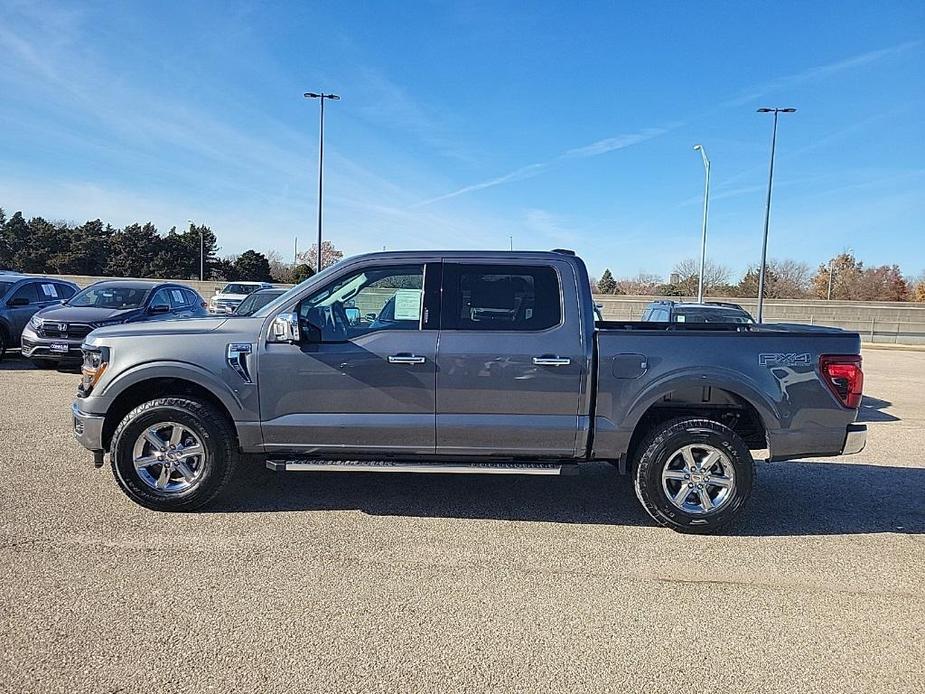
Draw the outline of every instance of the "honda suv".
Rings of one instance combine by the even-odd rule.
[[[61,305],[43,309],[32,316],[22,335],[22,353],[40,368],[51,368],[62,362],[78,363],[81,358],[81,344],[88,334],[96,328],[124,323],[164,319],[208,316],[204,300],[191,288],[178,284],[136,280],[107,280],[90,285]]]

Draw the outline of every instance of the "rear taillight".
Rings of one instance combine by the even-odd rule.
[[[819,362],[820,371],[825,381],[834,394],[845,407],[852,409],[858,408],[861,403],[863,387],[863,373],[861,365],[862,361],[860,355],[822,355]]]

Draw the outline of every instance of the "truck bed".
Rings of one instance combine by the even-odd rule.
[[[820,355],[858,355],[860,350],[860,335],[838,329],[813,326],[717,324],[652,323],[607,321],[597,323],[595,337],[597,359],[592,458],[622,458],[633,444],[632,437],[639,421],[689,414],[722,413],[730,418],[752,448],[769,448],[771,459],[780,460],[811,454],[816,456],[841,454],[848,425],[855,420],[856,411],[842,406],[819,374]]]

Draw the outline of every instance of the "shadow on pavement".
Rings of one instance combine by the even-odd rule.
[[[586,464],[578,476],[537,477],[380,473],[272,473],[254,462],[254,470],[246,470],[206,512],[258,512],[355,509],[372,515],[553,522],[639,526],[654,525],[638,504],[629,478],[620,476],[615,468],[605,463]],[[925,469],[819,462],[758,463],[757,485],[743,517],[730,534],[749,536],[827,535],[888,532],[925,533]]]
[[[65,373],[79,373],[81,365],[79,361],[73,360],[63,364],[57,364],[43,369],[36,366],[29,359],[22,357],[18,349],[8,349],[0,363],[0,371],[40,371],[44,370],[53,371],[57,371]]]
[[[862,398],[861,406],[858,413],[857,422],[889,422],[900,421],[900,418],[892,414],[881,411],[893,403],[879,398],[864,395]]]

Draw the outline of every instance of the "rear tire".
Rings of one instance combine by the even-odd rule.
[[[149,401],[131,410],[117,426],[110,445],[113,472],[120,487],[135,502],[150,509],[160,511],[192,511],[209,503],[217,496],[233,473],[238,457],[236,433],[225,415],[209,403],[186,397],[168,397]]]
[[[732,429],[716,421],[699,418],[685,418],[668,421],[653,428],[638,446],[634,473],[636,494],[644,509],[659,524],[685,533],[714,533],[725,529],[740,516],[751,494],[754,477],[754,463],[747,445]]]

